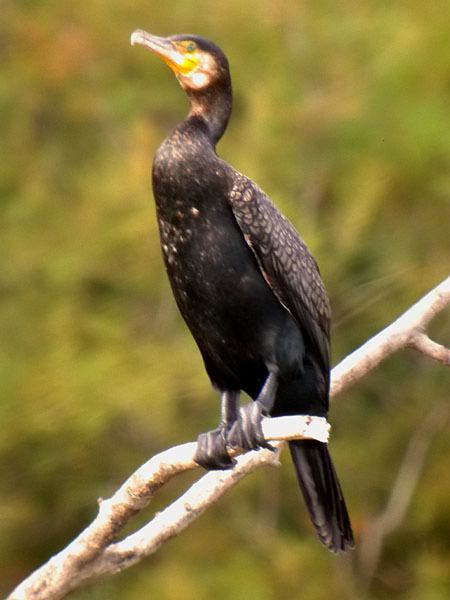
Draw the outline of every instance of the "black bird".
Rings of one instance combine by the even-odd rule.
[[[215,146],[227,127],[232,105],[232,94],[228,60],[214,43],[194,35],[178,35],[162,38],[137,29],[132,35],[130,43],[142,45],[166,62],[189,97],[190,111],[185,120],[173,130],[159,148],[153,162],[153,186],[164,262],[177,304],[199,348],[212,384],[221,392],[221,422],[216,430],[199,436],[195,461],[207,469],[230,469],[234,464],[227,452],[227,445],[250,449],[267,446],[261,431],[261,416],[304,414],[323,416],[328,414],[330,357],[329,341],[330,315],[329,302],[315,261],[298,233],[257,185],[217,156]],[[346,506],[327,445],[316,441],[301,440],[289,444],[299,483],[313,523],[323,544],[333,551],[344,551],[353,546],[353,536]],[[240,390],[249,394],[254,401],[239,410]]]

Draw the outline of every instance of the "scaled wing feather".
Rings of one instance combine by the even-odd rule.
[[[317,264],[304,242],[291,224],[276,208],[267,196],[251,180],[240,174],[235,180],[229,196],[232,210],[247,243],[255,255],[262,273],[278,299],[291,313],[314,349],[325,371],[329,370],[330,356],[329,340],[330,320],[330,306]]]

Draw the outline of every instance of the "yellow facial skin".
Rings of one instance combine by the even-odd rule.
[[[190,40],[176,41],[172,41],[168,39],[152,35],[142,30],[136,30],[131,37],[131,44],[143,45],[166,62],[171,69],[177,74],[185,75],[190,75],[198,66],[200,62],[200,55],[195,42]]]
[[[196,51],[196,45],[192,42],[182,42],[174,44],[177,49],[172,53],[170,57],[162,57],[169,66],[176,74],[180,73],[184,75],[189,75],[196,69],[201,59]]]

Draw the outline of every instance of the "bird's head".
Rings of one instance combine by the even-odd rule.
[[[193,94],[203,91],[212,86],[222,83],[229,84],[229,71],[228,62],[223,52],[214,43],[198,36],[187,34],[179,34],[165,38],[153,35],[141,30],[135,30],[131,36],[131,44],[144,46],[167,63],[174,72],[181,85],[186,92]]]

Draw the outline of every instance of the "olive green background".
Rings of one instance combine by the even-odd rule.
[[[68,542],[96,514],[96,498],[108,496],[124,478],[151,455],[215,425],[219,414],[218,397],[210,388],[197,349],[178,314],[162,266],[150,184],[150,164],[157,145],[186,112],[187,101],[169,69],[142,48],[129,46],[130,32],[139,27],[160,35],[189,31],[211,38],[223,48],[231,63],[235,97],[233,118],[218,151],[222,157],[258,182],[299,229],[320,264],[333,306],[333,363],[384,326],[447,275],[450,244],[449,26],[444,1],[220,1],[1,1],[0,12],[0,593],[4,593]],[[319,545],[308,521],[286,454],[281,470],[264,470],[250,477],[156,555],[127,572],[73,594],[76,599],[249,600],[356,598],[442,599],[450,597],[449,436],[444,424],[434,437],[405,519],[386,540],[374,577],[364,578],[359,545],[350,557],[335,557]],[[332,404],[332,451],[351,512],[357,542],[364,538],[373,519],[383,510],[410,439],[432,408],[448,400],[449,377],[444,367],[409,350],[391,358]],[[193,476],[185,476],[165,489],[143,516],[149,518],[187,485]],[[430,329],[436,340],[449,343],[449,311],[434,321]]]

